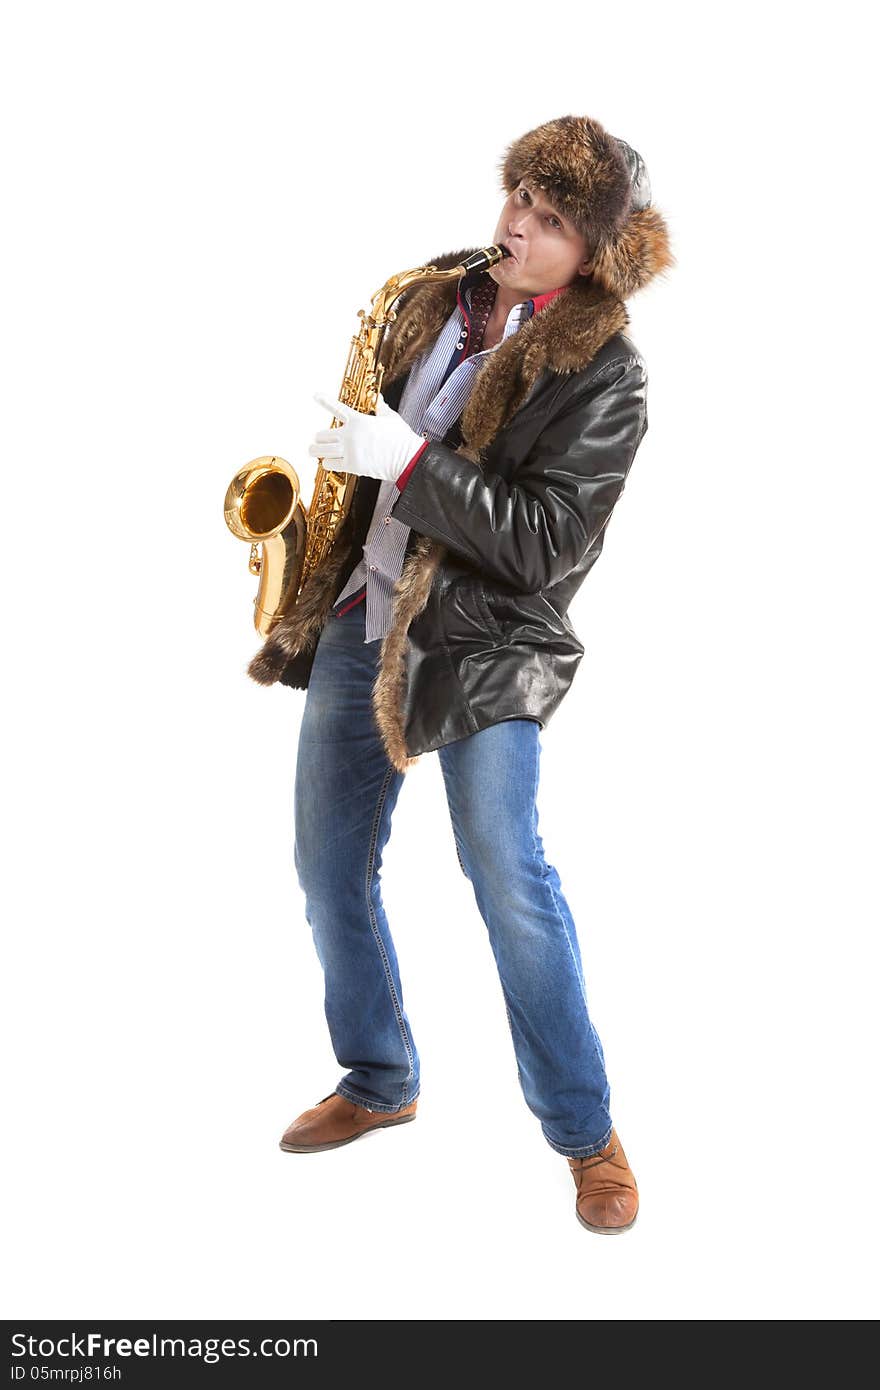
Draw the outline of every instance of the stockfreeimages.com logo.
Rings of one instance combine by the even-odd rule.
[[[316,1338],[281,1338],[265,1337],[253,1345],[249,1337],[239,1338],[160,1337],[155,1333],[145,1338],[106,1337],[97,1331],[81,1335],[74,1333],[54,1339],[46,1337],[40,1338],[16,1332],[11,1337],[13,1357],[43,1360],[55,1358],[89,1360],[137,1357],[142,1358],[197,1358],[208,1364],[238,1357],[270,1357],[283,1358],[300,1356],[315,1357],[319,1354]],[[27,1375],[27,1366],[19,1364],[12,1367],[12,1379],[21,1379]]]

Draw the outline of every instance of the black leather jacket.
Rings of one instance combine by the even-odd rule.
[[[508,718],[532,718],[544,727],[568,690],[585,650],[567,614],[572,599],[602,550],[606,526],[647,426],[645,364],[628,335],[616,332],[583,370],[564,374],[546,369],[486,451],[482,467],[455,452],[456,430],[424,450],[391,514],[412,529],[406,553],[425,535],[447,547],[424,608],[408,626],[404,719],[407,751],[413,757]],[[378,480],[360,477],[354,494],[351,549],[335,583],[334,602],[358,563],[380,485]],[[292,665],[280,679],[289,685],[306,685],[312,656]],[[397,409],[408,377],[406,372],[382,394]]]

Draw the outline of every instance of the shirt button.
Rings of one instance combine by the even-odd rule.
[[[377,567],[374,563],[369,566],[370,571],[376,571]]]
[[[385,524],[390,524],[392,518],[389,516],[385,516],[384,521]]]

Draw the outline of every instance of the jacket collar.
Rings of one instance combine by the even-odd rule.
[[[623,302],[590,277],[581,277],[564,291],[537,298],[549,300],[531,318],[492,352],[478,373],[461,418],[462,452],[475,460],[509,422],[544,370],[564,375],[583,370],[612,336],[626,327],[630,319]],[[425,282],[411,286],[398,301],[395,320],[386,331],[379,359],[385,367],[384,383],[389,384],[409,369],[417,357],[431,345],[455,308],[460,282],[452,280],[440,283]],[[453,267],[480,248],[472,247],[431,259],[430,263],[441,269]]]

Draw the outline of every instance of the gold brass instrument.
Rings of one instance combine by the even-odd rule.
[[[257,630],[264,638],[281,611],[290,612],[310,575],[329,553],[349,509],[358,475],[324,469],[319,458],[312,499],[307,513],[301,501],[299,478],[289,462],[277,456],[262,456],[249,462],[235,475],[227,490],[224,509],[226,523],[235,536],[251,544],[249,571],[259,577],[254,619]],[[338,401],[363,413],[374,414],[385,368],[378,361],[387,325],[395,320],[394,304],[412,284],[457,279],[474,270],[487,269],[509,254],[506,247],[493,244],[472,254],[455,267],[442,270],[431,264],[392,276],[372,298],[369,311],[359,310],[360,327],[353,339]],[[331,429],[343,423],[334,416]]]

